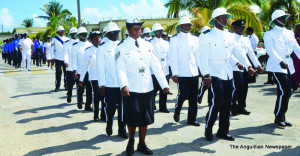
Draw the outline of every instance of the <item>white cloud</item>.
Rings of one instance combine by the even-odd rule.
[[[104,20],[108,20],[113,19],[111,20],[118,19],[119,19],[119,14],[120,16],[119,10],[115,7],[111,5],[108,5],[109,10],[100,11],[100,9],[98,8],[84,8],[82,14],[82,18],[85,23],[91,23],[95,24],[99,23],[99,22]]]
[[[47,25],[47,21],[43,19],[37,18],[35,18],[39,16],[35,13],[35,14],[32,15],[33,19],[33,26],[36,27],[46,27]]]
[[[133,4],[133,3],[129,5],[125,5],[124,3],[121,3],[120,6],[122,10],[126,16],[125,18],[134,16],[142,18],[157,18],[166,17],[167,13],[167,8],[164,7],[164,3],[160,0],[151,0],[151,1],[152,3],[150,4],[148,3],[150,0],[140,0],[137,4]]]
[[[9,12],[8,8],[2,8],[0,11],[0,23],[3,24],[4,28],[8,28],[10,29],[14,27],[15,27],[15,21],[12,15],[9,14]]]

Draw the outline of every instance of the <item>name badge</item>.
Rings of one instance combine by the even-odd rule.
[[[162,63],[164,60],[165,62],[165,58],[161,58]]]

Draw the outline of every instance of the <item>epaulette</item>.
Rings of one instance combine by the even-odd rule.
[[[122,40],[118,45],[118,46],[123,43],[124,40]]]
[[[154,39],[153,38],[148,41],[150,42]]]
[[[204,31],[203,34],[205,34],[211,31],[209,28],[208,30]]]
[[[67,40],[67,41],[64,42],[66,43],[70,41],[71,40]]]
[[[85,49],[86,50],[92,47],[93,46],[90,46]]]
[[[105,44],[107,42],[103,42],[98,45],[101,46]]]
[[[77,43],[73,43],[73,45],[75,45],[79,42],[75,42]]]
[[[176,34],[172,36],[172,38],[178,35]]]

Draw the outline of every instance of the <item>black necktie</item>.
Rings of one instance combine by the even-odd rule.
[[[139,49],[139,46],[137,40],[136,39],[135,44]]]

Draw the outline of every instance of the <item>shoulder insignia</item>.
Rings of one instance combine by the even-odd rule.
[[[118,46],[123,43],[124,40],[122,40],[118,45]]]
[[[211,31],[209,28],[208,30],[204,31],[203,34],[205,34]]]
[[[71,40],[67,40],[67,41],[64,42],[66,43],[70,41]]]
[[[172,38],[178,35],[178,33],[174,35],[173,34]]]
[[[79,42],[75,42],[77,43],[73,43],[73,45],[75,45]]]
[[[147,41],[151,42],[153,39],[153,38]]]
[[[118,51],[115,56],[115,60],[117,60],[120,56],[120,51]]]
[[[92,47],[93,46],[90,46],[85,49],[86,50]]]
[[[105,44],[107,42],[103,42],[98,45],[101,46]]]

